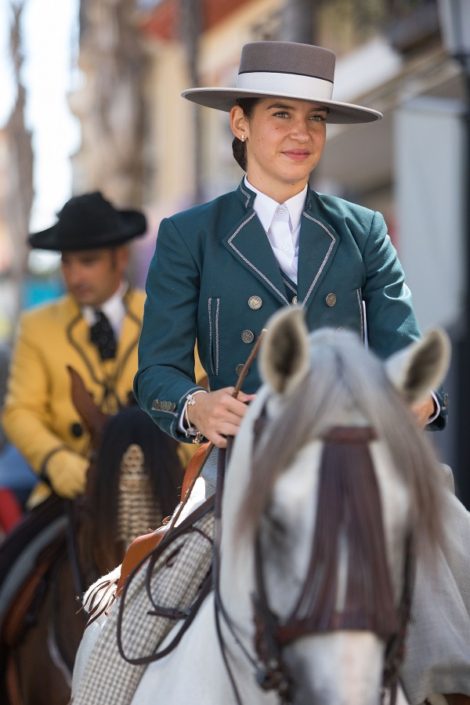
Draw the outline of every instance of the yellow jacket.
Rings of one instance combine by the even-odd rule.
[[[73,298],[68,295],[56,301],[26,312],[21,316],[16,344],[13,356],[3,418],[4,429],[11,442],[17,447],[37,473],[47,475],[59,493],[61,484],[60,473],[80,473],[85,478],[90,439],[72,403],[67,365],[74,367],[83,378],[85,385],[105,413],[116,413],[120,404],[125,405],[132,390],[133,379],[137,368],[137,345],[141,327],[145,295],[142,290],[129,289],[124,298],[126,313],[119,338],[116,359],[102,361],[94,345],[89,342],[89,328]],[[49,493],[49,488],[43,483],[38,483],[30,500],[31,506],[43,500]]]

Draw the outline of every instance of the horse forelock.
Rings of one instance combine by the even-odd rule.
[[[322,332],[311,336],[311,364],[310,371],[299,386],[286,397],[273,394],[266,404],[269,414],[260,437],[256,441],[252,458],[252,478],[240,514],[240,526],[249,527],[257,524],[269,501],[276,479],[291,466],[298,452],[310,441],[319,440],[331,427],[343,424],[369,425],[373,427],[379,440],[386,445],[395,470],[409,491],[411,515],[416,523],[416,533],[429,537],[431,544],[440,538],[440,483],[438,462],[434,450],[422,431],[417,426],[411,414],[387,377],[382,363],[367,351],[355,337],[349,334]]]

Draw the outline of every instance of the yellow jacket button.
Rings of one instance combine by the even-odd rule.
[[[72,436],[76,438],[81,438],[79,437],[83,436],[84,432],[82,425],[78,422],[73,422],[70,426],[70,432]]]

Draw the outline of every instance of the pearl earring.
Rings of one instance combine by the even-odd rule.
[[[240,138],[242,142],[245,142],[246,137],[243,133]]]

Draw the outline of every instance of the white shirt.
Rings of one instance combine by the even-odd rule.
[[[297,284],[297,278],[299,243],[299,239],[302,213],[304,208],[307,191],[307,184],[300,192],[281,204],[255,188],[245,176],[245,185],[256,194],[253,207],[266,233],[274,254],[282,270]],[[289,213],[290,239],[285,238],[282,243],[277,242],[270,229],[276,213],[280,205],[286,207]]]
[[[98,307],[82,306],[82,314],[88,325],[93,325],[96,321],[95,309],[101,310],[107,317],[112,327],[117,338],[119,338],[123,321],[126,313],[125,307],[123,302],[123,298],[128,288],[128,282],[122,282],[117,290],[108,300]]]

